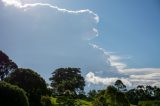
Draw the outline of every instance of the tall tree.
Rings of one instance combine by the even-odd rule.
[[[56,69],[52,74],[52,77],[50,79],[51,82],[52,80],[51,85],[55,91],[56,91],[58,95],[62,95],[65,94],[66,91],[74,94],[78,94],[82,92],[83,92],[85,84],[84,78],[81,75],[81,73],[80,68],[58,68],[60,69]]]
[[[21,88],[23,88],[27,93],[27,95],[29,99],[30,106],[41,106],[40,102],[41,96],[46,94],[47,89],[45,80],[37,73],[30,69],[25,69],[19,68],[21,69],[18,69],[11,73],[10,76],[8,76],[5,80],[5,81],[18,86]]]
[[[121,80],[117,80],[114,85],[118,90],[122,91],[126,91],[127,89],[126,88],[126,84],[125,86]]]
[[[10,59],[9,58],[5,53],[0,50],[0,79],[3,80],[9,73],[10,72],[15,70],[19,67],[15,64],[17,63],[15,63]]]
[[[66,106],[75,106],[75,99],[77,96],[78,95],[82,94],[84,91],[85,82],[83,77],[81,76],[81,72],[79,68],[58,68],[60,69],[56,69],[52,74],[52,75],[51,79],[50,77],[51,85],[56,93],[57,95],[57,103],[58,101],[61,105]]]

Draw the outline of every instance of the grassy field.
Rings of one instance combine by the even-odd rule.
[[[78,99],[76,100],[77,104],[79,104],[83,106],[94,106],[91,104],[93,103],[85,100]],[[56,98],[51,97],[53,98],[51,98],[51,103],[55,105],[53,106],[58,106],[60,105],[56,102]]]
[[[93,106],[92,102],[90,102],[85,100],[77,99],[76,102],[77,100],[77,104],[81,104],[81,106]],[[55,105],[53,106],[59,106],[58,102],[57,104],[56,102],[56,98],[51,97],[53,98],[51,98],[51,103]],[[136,105],[132,105],[132,104],[129,106],[138,106]]]

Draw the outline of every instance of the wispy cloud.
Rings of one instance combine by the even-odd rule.
[[[73,14],[88,13],[94,16],[94,18],[98,24],[99,20],[99,16],[95,13],[94,12],[89,10],[89,9],[82,10],[74,11],[61,8],[57,7],[59,6],[54,6],[50,4],[46,3],[40,3],[26,4],[23,5],[20,0],[2,0],[2,2],[3,2],[7,5],[11,5],[15,6],[19,8],[24,8],[25,10],[31,8],[29,7],[43,6],[47,6],[51,8],[55,9],[62,12],[65,12]],[[97,33],[97,31],[94,27],[94,31],[96,31]]]

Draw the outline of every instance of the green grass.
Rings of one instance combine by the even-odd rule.
[[[94,106],[91,104],[93,103],[85,100],[79,99],[78,100],[77,98],[76,103],[81,105],[82,106]],[[53,106],[58,106],[60,105],[56,102],[57,98],[51,97],[51,103],[55,105]]]
[[[85,100],[77,99],[77,103],[82,105],[83,106],[93,106],[92,102],[90,102]]]
[[[56,102],[57,98],[55,98],[51,97],[51,103],[55,105],[53,106],[58,106],[60,105]]]
[[[136,106],[138,105],[134,105],[130,104],[130,106]]]
[[[78,99],[76,100],[77,104],[81,104],[81,106],[93,106],[92,102],[86,101],[87,100]],[[53,106],[58,106],[60,105],[56,102],[57,98],[55,98],[51,97],[51,103],[55,105]],[[129,106],[138,106],[136,105],[132,105],[132,104]]]

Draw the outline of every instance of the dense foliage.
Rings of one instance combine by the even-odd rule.
[[[9,84],[5,82],[0,81],[0,106],[14,106],[12,105],[17,106],[29,106],[28,99],[26,95],[26,92],[22,89],[16,86]]]
[[[52,77],[50,78],[51,84],[52,88],[53,86],[54,93],[58,94],[57,95],[57,102],[61,102],[63,106],[74,106],[75,104],[75,97],[76,99],[78,94],[79,96],[82,92],[83,93],[84,88],[85,84],[84,78],[81,76],[81,72],[79,68],[58,68],[60,69],[56,69],[52,74]]]
[[[156,87],[157,86],[153,87],[148,85],[148,86],[139,85],[138,87],[137,85],[137,88],[132,89],[126,92],[128,93],[126,93],[128,100],[129,98],[130,103],[137,105],[139,101],[143,101],[154,100],[160,100],[160,88]]]
[[[49,96],[42,96],[41,98],[41,102],[42,106],[52,106],[51,99]]]
[[[17,63],[15,63],[11,60],[9,58],[5,53],[0,50],[0,79],[3,80],[9,73],[9,72],[13,71],[19,67],[15,64]]]
[[[45,94],[46,92],[46,83],[44,79],[37,73],[30,69],[23,69],[21,68],[14,71],[14,72],[10,74],[11,75],[4,80],[12,84],[19,86],[19,87],[24,89],[27,93],[27,95],[29,99],[30,106],[38,106],[42,105],[40,103],[41,96]]]
[[[130,106],[129,102],[125,95],[123,94],[125,93],[120,92],[118,89],[113,86],[108,86],[106,90],[102,90],[98,92],[100,93],[98,93],[94,103],[94,106]]]
[[[55,93],[56,91],[58,95],[62,95],[69,92],[70,93],[74,94],[78,94],[82,92],[83,92],[85,84],[84,78],[81,76],[81,72],[79,68],[58,68],[60,69],[56,69],[52,74],[52,77],[50,79],[51,82],[52,80],[51,85],[55,91]]]

